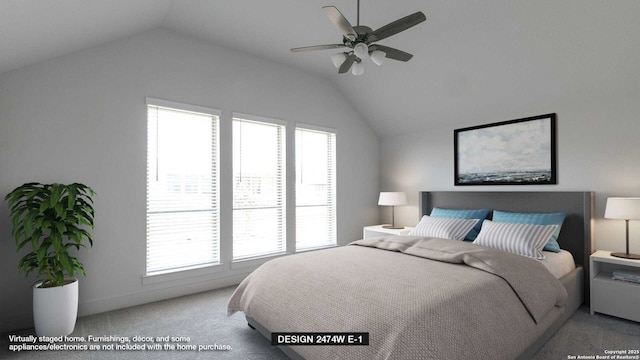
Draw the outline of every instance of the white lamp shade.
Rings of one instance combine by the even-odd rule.
[[[358,58],[363,59],[367,58],[368,56],[368,46],[364,43],[359,43],[354,46],[354,53]]]
[[[379,198],[378,205],[387,206],[392,206],[403,205],[407,204],[406,192],[380,192]]]
[[[338,53],[331,56],[331,59],[335,67],[338,68],[343,64],[346,59],[346,55],[343,53]]]
[[[360,62],[354,62],[351,69],[352,70],[352,74],[356,76],[362,75],[364,72],[364,65]]]
[[[375,50],[370,53],[370,57],[373,63],[374,62],[377,66],[381,65],[386,57],[386,53],[382,51],[378,50]]]
[[[620,197],[612,197],[607,199],[606,207],[604,217],[606,218],[613,219],[636,220],[640,220],[640,198]]]

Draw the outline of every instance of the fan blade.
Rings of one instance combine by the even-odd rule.
[[[324,50],[329,49],[342,48],[346,46],[343,44],[329,44],[327,45],[322,45],[312,46],[293,48],[290,50],[293,52],[302,52],[307,51]]]
[[[356,58],[355,54],[350,54],[340,67],[338,73],[344,73],[348,71],[350,69]]]
[[[369,47],[370,50],[378,50],[382,51],[386,53],[386,58],[402,61],[406,62],[410,60],[413,56],[413,55],[397,49],[381,45],[376,44]]]
[[[421,12],[417,12],[407,16],[390,23],[368,34],[366,42],[369,43],[376,41],[378,41],[408,29],[426,20],[426,16]]]
[[[329,19],[342,33],[346,38],[352,41],[357,38],[357,33],[349,22],[336,7],[332,6],[326,6],[322,8]]]

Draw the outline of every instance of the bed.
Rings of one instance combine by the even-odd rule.
[[[330,332],[369,333],[370,345],[364,346],[312,345],[281,346],[282,350],[292,359],[447,359],[468,358],[529,359],[588,298],[588,284],[584,276],[592,246],[591,222],[593,192],[420,192],[420,216],[430,214],[434,207],[454,209],[491,209],[515,212],[541,213],[562,212],[567,214],[558,238],[559,246],[572,255],[575,266],[558,276],[551,274],[540,261],[501,251],[482,247],[467,242],[414,236],[364,239],[343,247],[298,254],[267,262],[247,277],[238,287],[229,302],[229,315],[243,311],[250,326],[269,339],[273,332]]]

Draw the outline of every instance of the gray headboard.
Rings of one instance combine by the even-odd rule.
[[[592,227],[591,227],[594,204],[594,192],[481,192],[459,191],[435,191],[433,192],[420,192],[420,217],[424,214],[428,215],[434,207],[457,209],[486,209],[516,212],[565,212],[567,216],[562,226],[558,241],[561,248],[573,253],[575,263],[583,266],[585,270],[585,289],[588,289],[589,256],[592,252],[593,244]]]

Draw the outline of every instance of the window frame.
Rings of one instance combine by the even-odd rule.
[[[297,152],[298,147],[297,138],[297,129],[329,134],[333,134],[333,143],[332,156],[333,180],[331,192],[333,193],[331,204],[325,206],[333,206],[333,235],[335,242],[300,248],[299,249],[297,240],[298,236],[297,214],[298,204],[297,197],[294,202],[294,213],[293,211],[295,233],[293,243],[295,253],[310,251],[334,247],[338,247],[338,238],[337,234],[338,224],[337,193],[337,182],[338,178],[337,173],[337,131],[336,129],[301,123],[296,123],[293,129],[295,146],[293,151],[297,159]],[[294,182],[293,193],[297,194],[298,181],[297,176],[298,171],[297,166],[297,160],[293,163],[294,171]]]
[[[146,178],[147,182],[145,195],[148,204],[149,198],[149,161],[148,157],[149,147],[148,137],[149,131],[148,123],[149,119],[148,110],[151,107],[163,108],[174,111],[181,111],[199,114],[212,117],[213,125],[211,139],[213,146],[212,157],[213,155],[212,163],[214,168],[211,181],[213,195],[215,204],[213,210],[216,215],[215,221],[216,235],[214,246],[216,246],[217,259],[211,262],[182,266],[177,268],[158,270],[150,272],[148,270],[149,259],[148,255],[149,237],[149,230],[148,223],[145,227],[145,270],[142,279],[143,285],[155,284],[155,283],[220,272],[223,270],[221,259],[221,249],[222,245],[221,234],[221,200],[220,181],[221,175],[220,166],[221,162],[220,151],[220,129],[222,121],[222,111],[217,109],[154,98],[147,96],[145,109],[147,110],[146,123],[147,121],[147,141]],[[149,209],[147,204],[145,211],[145,218],[149,216]]]
[[[232,190],[231,201],[232,229],[231,230],[232,235],[230,244],[231,248],[231,262],[236,264],[241,263],[249,264],[257,260],[281,256],[287,253],[287,245],[290,232],[289,225],[289,216],[288,212],[290,207],[288,203],[289,195],[288,179],[289,173],[288,147],[289,136],[288,132],[289,126],[288,122],[283,120],[237,112],[232,112],[231,121],[231,137],[232,141],[231,152],[232,161],[230,177],[234,183],[235,171],[234,167],[235,149],[233,129],[233,125],[236,120],[279,126],[281,133],[280,161],[281,175],[281,207],[273,206],[274,210],[280,208],[282,212],[282,227],[281,231],[283,235],[282,242],[282,248],[275,251],[246,256],[236,257],[234,252],[235,240],[233,228],[233,224],[236,210],[244,210],[235,207],[234,200],[235,194]]]

